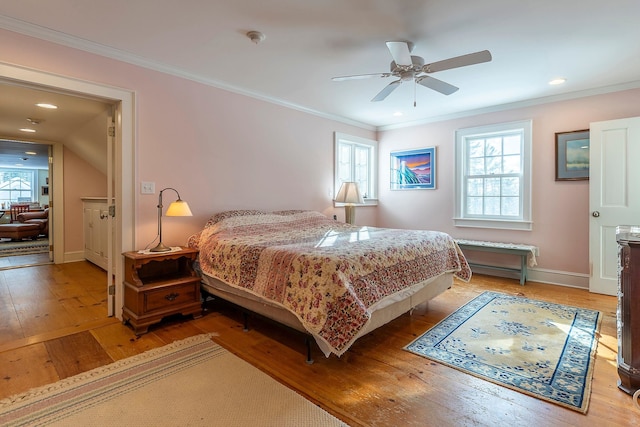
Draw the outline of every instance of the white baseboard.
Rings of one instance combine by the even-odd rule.
[[[528,269],[528,279],[533,281],[583,289],[588,290],[589,288],[589,280],[590,276],[588,274],[542,269]]]
[[[77,262],[85,260],[85,256],[84,251],[78,251],[74,252],[65,252],[63,258],[63,263]]]
[[[542,269],[527,268],[527,280],[537,282],[577,288],[589,290],[589,276],[588,274]],[[519,280],[520,276],[518,272],[513,272],[488,269],[477,267],[473,269],[475,273],[516,279]]]

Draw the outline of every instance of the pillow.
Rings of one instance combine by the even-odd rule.
[[[231,210],[229,211],[225,211],[215,214],[209,219],[205,225],[205,228],[215,224],[225,219],[234,217],[243,216],[260,215],[264,215],[268,214],[267,212],[258,210]]]

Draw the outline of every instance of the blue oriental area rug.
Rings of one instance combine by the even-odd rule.
[[[602,314],[597,311],[534,300],[492,292],[485,292],[457,310],[407,346],[406,350],[503,386],[583,413],[587,412],[597,340]]]

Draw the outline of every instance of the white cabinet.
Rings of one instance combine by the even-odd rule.
[[[107,270],[108,254],[108,222],[107,218],[108,214],[108,207],[107,198],[86,197],[82,198],[83,204],[83,221],[84,243],[84,255],[87,260],[106,270]]]

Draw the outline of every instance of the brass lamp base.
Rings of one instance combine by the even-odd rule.
[[[161,242],[160,242],[157,246],[151,249],[150,248],[150,252],[164,252],[171,251],[171,247],[168,247]]]

